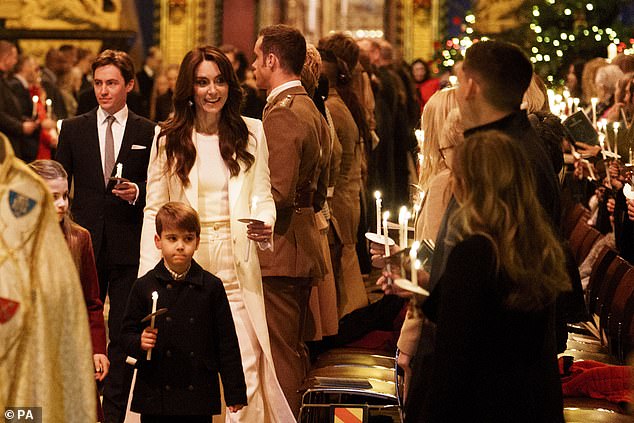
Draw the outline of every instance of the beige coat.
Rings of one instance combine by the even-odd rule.
[[[415,225],[416,229],[415,240],[421,241],[427,239],[435,240],[446,208],[451,197],[451,190],[450,183],[451,171],[445,168],[429,180],[429,187],[421,210]],[[403,324],[397,345],[400,350],[408,355],[413,356],[416,352],[422,324],[423,323],[422,316],[416,315],[409,309]]]
[[[264,305],[260,266],[255,242],[249,243],[246,233],[246,224],[237,221],[241,218],[253,217],[274,226],[276,218],[275,204],[271,192],[267,145],[261,121],[244,117],[249,131],[248,151],[255,156],[255,162],[247,172],[240,161],[241,170],[237,176],[230,177],[228,186],[229,196],[230,223],[233,245],[235,269],[242,291],[243,300],[267,362],[261,377],[265,393],[269,395],[270,405],[282,421],[295,421],[278,384],[272,357]],[[189,174],[190,185],[186,188],[175,174],[166,173],[165,139],[154,140],[148,171],[147,193],[141,241],[140,276],[153,268],[160,259],[160,252],[156,249],[153,239],[155,232],[155,217],[159,208],[168,201],[180,201],[198,209],[198,170],[199,162],[197,158]],[[253,195],[258,195],[257,214],[252,217],[250,208]],[[244,262],[246,250],[250,244],[249,262]],[[272,398],[278,391],[281,396]]]
[[[341,154],[336,175],[334,195],[332,202],[332,213],[338,224],[338,233],[343,244],[341,260],[339,271],[335,278],[337,283],[338,301],[338,313],[340,318],[355,310],[364,307],[368,304],[368,300],[356,252],[357,232],[360,219],[361,167],[363,158],[359,132],[358,128],[349,110],[335,89],[331,87],[326,104],[330,111],[336,132]]]

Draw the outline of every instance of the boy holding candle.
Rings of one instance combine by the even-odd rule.
[[[240,351],[230,308],[221,280],[201,268],[192,258],[200,243],[200,224],[197,213],[190,207],[182,203],[169,202],[157,212],[155,243],[164,256],[156,267],[134,283],[128,302],[122,329],[122,343],[127,353],[137,359],[138,373],[131,407],[132,411],[141,413],[141,423],[176,421],[181,422],[211,422],[212,415],[220,413],[220,391],[217,374],[221,375],[226,403],[230,412],[236,412],[246,405],[246,388],[241,361]],[[167,313],[155,318],[154,329],[141,321],[153,308],[152,294],[155,290],[158,294],[157,309],[167,308]],[[149,349],[153,351],[149,361],[146,354]]]

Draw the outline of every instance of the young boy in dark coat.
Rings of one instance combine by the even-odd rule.
[[[137,359],[138,372],[131,407],[132,411],[140,413],[142,423],[169,422],[211,422],[212,415],[221,413],[218,372],[222,378],[225,399],[229,412],[236,412],[246,405],[246,386],[241,363],[240,351],[230,308],[221,280],[200,267],[192,258],[200,242],[200,223],[196,211],[182,203],[167,203],[157,212],[155,242],[163,257],[156,267],[134,283],[129,297],[122,329],[122,343],[127,353]],[[158,292],[156,309],[168,308],[164,314],[156,316],[154,330],[150,326],[150,321],[141,322],[153,309],[152,292]],[[146,356],[151,349],[151,360]]]

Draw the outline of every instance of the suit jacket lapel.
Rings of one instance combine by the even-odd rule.
[[[14,95],[10,85],[3,75],[0,75],[0,89],[5,91],[4,97],[11,102],[14,110],[18,111],[22,111],[22,107],[19,102],[17,96]],[[20,113],[15,112],[18,114]]]
[[[136,122],[137,116],[129,110],[129,112],[124,133],[124,134],[118,156],[117,155],[116,163],[123,163],[131,149],[134,142],[135,136]],[[115,171],[116,167],[112,170]]]
[[[229,203],[229,209],[231,213],[235,208],[235,204],[240,194],[245,177],[245,169],[243,163],[239,160],[240,167],[240,171],[236,177],[229,175],[228,185]],[[234,160],[236,157],[235,152],[234,154]],[[226,173],[229,173],[228,169]]]
[[[102,186],[105,192],[103,167],[99,142],[97,115],[97,110],[96,108],[90,113],[85,114],[87,131],[86,130],[87,137],[85,147],[88,151],[86,151],[85,157],[89,160],[93,161],[94,165],[97,170],[99,181],[101,181],[100,186]]]

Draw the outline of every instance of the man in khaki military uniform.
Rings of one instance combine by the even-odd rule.
[[[291,408],[298,415],[301,398],[298,392],[308,369],[308,358],[302,337],[311,286],[314,278],[322,278],[325,269],[314,212],[320,210],[325,201],[328,181],[328,160],[321,159],[329,152],[330,139],[327,124],[302,86],[299,77],[306,55],[306,43],[302,34],[294,28],[284,25],[273,25],[262,30],[254,48],[256,58],[253,67],[258,88],[267,89],[268,97],[263,116],[264,129],[268,145],[272,192],[276,204],[277,218],[274,230],[274,251],[259,251],[263,280],[267,321],[276,373]]]

